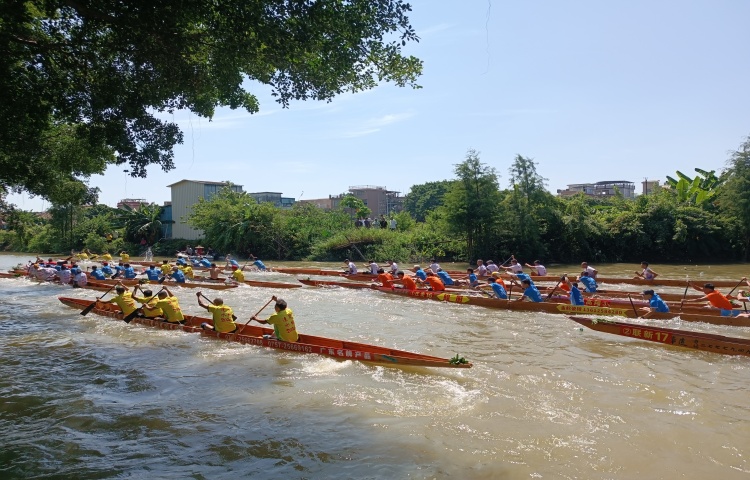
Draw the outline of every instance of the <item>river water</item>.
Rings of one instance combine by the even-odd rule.
[[[487,308],[414,300],[361,290],[310,288],[283,291],[244,287],[220,293],[243,322],[275,294],[284,297],[294,310],[299,331],[447,357],[460,353],[475,364],[472,369],[391,368],[222,342],[187,333],[157,330],[77,312],[59,304],[58,295],[91,298],[97,293],[16,279],[0,279],[0,478],[264,478],[403,479],[457,478],[466,479],[601,479],[750,478],[749,359],[683,350],[582,329],[564,316],[496,311]],[[750,272],[746,266],[653,266],[654,270],[671,278],[738,279]],[[668,326],[750,338],[750,329],[675,322],[662,322]],[[201,315],[193,289],[178,292],[184,311]],[[635,265],[596,265],[602,275],[625,275],[633,272]],[[293,275],[256,273],[248,278],[292,282]],[[0,266],[3,270],[27,259],[23,256],[1,255]],[[554,266],[552,273],[577,272],[574,266]]]

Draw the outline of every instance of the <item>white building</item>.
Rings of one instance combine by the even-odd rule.
[[[188,180],[184,179],[168,186],[171,190],[171,213],[173,222],[171,234],[171,238],[182,238],[190,240],[200,239],[203,235],[203,232],[193,228],[186,223],[187,218],[192,212],[192,207],[202,198],[209,200],[220,190],[230,184],[227,182],[216,182],[210,181]],[[242,193],[243,189],[241,185],[231,185],[232,190]]]

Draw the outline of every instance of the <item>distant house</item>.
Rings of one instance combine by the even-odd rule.
[[[168,186],[171,190],[171,220],[173,220],[171,238],[182,238],[190,240],[200,239],[203,235],[203,232],[193,228],[186,223],[188,217],[192,212],[192,207],[202,198],[209,201],[213,196],[223,188],[231,185],[232,190],[238,192],[243,192],[242,185],[234,185],[227,182],[222,182],[191,180],[182,180]]]
[[[144,199],[122,199],[117,203],[116,208],[121,209],[126,206],[134,210],[139,208],[143,205],[147,205],[151,203]]]
[[[282,194],[277,192],[257,192],[255,193],[248,193],[248,195],[252,197],[259,203],[271,203],[275,206],[279,208],[291,208],[295,202],[295,198],[286,197],[282,197]]]
[[[385,187],[369,186],[351,186],[347,193],[336,195],[331,195],[327,198],[299,200],[302,203],[310,203],[325,210],[332,210],[338,208],[341,201],[346,195],[351,195],[361,200],[372,212],[372,216],[377,217],[381,215],[388,216],[393,213],[397,213],[403,210],[403,197],[400,196],[400,192],[389,190]]]
[[[557,190],[558,195],[562,197],[570,197],[582,193],[588,196],[602,198],[615,197],[619,192],[624,198],[635,199],[635,183],[628,181],[618,180],[620,181],[602,181],[594,183],[569,184],[565,190]]]

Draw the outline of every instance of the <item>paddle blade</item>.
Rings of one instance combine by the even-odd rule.
[[[96,304],[96,302],[94,301],[88,306],[83,309],[80,313],[80,314],[84,316],[88,314],[89,312],[95,308]]]
[[[138,314],[138,310],[137,309],[135,310],[123,318],[124,322],[129,324],[137,315]]]
[[[165,282],[166,276],[161,276],[163,277],[159,278],[158,282],[159,284],[163,284],[164,280]]]

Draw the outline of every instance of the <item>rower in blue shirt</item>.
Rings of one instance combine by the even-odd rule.
[[[585,305],[584,299],[582,294],[578,287],[578,282],[568,282],[569,287],[570,285],[570,303],[573,305]],[[565,280],[567,281],[567,276]]]
[[[525,298],[527,298],[533,302],[543,302],[541,295],[536,286],[532,285],[530,280],[526,279],[521,282],[524,289],[523,294],[517,301],[521,301]]]
[[[641,293],[649,302],[649,307],[643,307],[642,310],[654,311],[659,312],[669,312],[669,308],[667,304],[661,299],[659,295],[654,292],[654,290],[646,290]]]
[[[534,286],[535,285],[533,281],[529,275],[524,273],[516,273],[518,274],[514,274],[516,278],[522,282],[523,284],[523,281],[529,281],[532,286]]]
[[[415,265],[413,268],[413,272],[414,271],[417,278],[422,281],[425,281],[427,276],[423,269],[419,265]]]
[[[480,283],[477,276],[472,268],[468,268],[467,271],[467,275],[466,280],[471,287],[478,287]]]
[[[108,276],[113,276],[114,272],[110,265],[106,262],[104,262],[101,268],[102,273]]]
[[[153,281],[157,281],[159,280],[161,275],[161,270],[157,269],[155,265],[150,265],[150,267],[143,272],[147,277],[149,280]]]
[[[239,263],[235,260],[234,259],[230,259],[229,262],[230,266],[236,266],[237,268],[241,268],[240,267]]]
[[[169,276],[177,283],[185,283],[186,279],[184,273],[176,266],[172,267],[172,272]]]
[[[580,276],[578,280],[585,286],[585,291],[589,293],[595,293],[597,289],[597,284],[595,280],[591,277],[589,275],[588,271],[583,271]]]
[[[136,274],[135,271],[132,266],[131,267],[129,263],[125,263],[123,269],[123,273],[125,278],[128,279],[132,279],[136,278]]]
[[[454,285],[455,283],[454,281],[447,272],[440,268],[437,273],[438,277],[442,280],[445,286]]]
[[[249,258],[253,260],[253,265],[257,267],[259,271],[267,271],[267,268],[260,259],[251,254]]]
[[[89,275],[93,278],[97,280],[106,280],[106,277],[102,271],[100,270],[95,266],[93,266]]]
[[[489,285],[498,299],[508,299],[507,293],[504,287],[501,283],[498,283],[495,277],[492,276],[487,279]]]
[[[203,257],[200,261],[200,265],[204,267],[209,268],[212,266],[210,261],[207,259]]]

